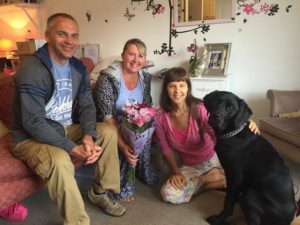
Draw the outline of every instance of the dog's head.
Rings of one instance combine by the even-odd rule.
[[[222,91],[215,91],[208,94],[204,97],[204,104],[209,114],[209,122],[210,126],[214,129],[217,134],[223,134],[230,131],[237,129],[244,123],[248,121],[249,117],[252,115],[252,111],[244,101],[234,94],[230,92]]]

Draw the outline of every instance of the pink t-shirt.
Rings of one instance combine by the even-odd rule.
[[[171,120],[169,113],[161,111],[157,119],[156,126],[156,135],[160,144],[163,155],[168,155],[176,151],[184,165],[193,166],[204,162],[209,160],[215,153],[214,148],[215,145],[211,138],[214,132],[208,123],[207,111],[201,102],[198,106],[199,112],[205,129],[202,140],[199,131],[197,121],[190,116],[189,121],[189,125],[187,131],[187,135],[186,139],[183,143],[177,139],[174,133],[174,128],[172,127]]]

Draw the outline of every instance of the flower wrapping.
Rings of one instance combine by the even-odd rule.
[[[157,111],[158,110],[154,108],[145,104],[127,104],[123,107],[123,111],[127,114],[121,126],[121,130],[124,138],[126,142],[130,145],[133,150],[135,155],[139,155],[143,150],[147,142],[152,140],[151,139],[155,129],[154,125],[155,117]],[[128,181],[135,182],[135,165],[130,164],[130,167],[128,171],[127,177]]]

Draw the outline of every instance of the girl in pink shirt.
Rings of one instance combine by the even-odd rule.
[[[208,124],[208,117],[207,112],[201,100],[192,96],[191,89],[191,83],[188,75],[183,68],[170,68],[166,73],[164,78],[160,100],[161,111],[157,119],[156,128],[156,134],[162,152],[173,174],[161,188],[161,194],[164,200],[176,204],[189,201],[193,194],[206,190],[213,189],[219,189],[227,187],[223,169],[221,167],[214,149],[215,141],[215,136],[213,130]],[[176,153],[182,165],[180,168],[173,153]],[[257,133],[256,125],[253,121],[250,126]]]

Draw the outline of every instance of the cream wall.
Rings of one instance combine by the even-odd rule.
[[[279,13],[273,16],[268,16],[263,14],[247,16],[243,15],[236,17],[236,23],[211,25],[209,32],[204,35],[191,33],[180,34],[177,38],[172,39],[176,55],[170,57],[165,54],[161,55],[154,55],[153,51],[160,48],[163,42],[168,42],[169,36],[169,9],[167,0],[156,0],[155,3],[159,3],[167,8],[163,14],[153,16],[150,11],[146,11],[146,1],[131,5],[131,0],[89,0],[85,1],[75,0],[43,0],[42,17],[44,21],[48,15],[57,12],[67,12],[73,15],[78,21],[80,25],[80,37],[82,43],[100,43],[102,57],[106,57],[120,54],[124,44],[127,39],[135,37],[141,38],[148,46],[148,58],[155,62],[155,66],[150,72],[155,72],[163,68],[182,65],[186,66],[189,55],[186,50],[187,46],[196,38],[198,44],[203,45],[203,38],[206,37],[206,43],[231,42],[232,46],[228,71],[229,73],[228,81],[230,89],[248,102],[254,113],[253,117],[256,121],[260,117],[268,114],[269,104],[265,97],[266,90],[270,88],[281,89],[300,89],[300,74],[299,70],[300,62],[300,2],[296,0],[276,0],[264,2],[279,4]],[[124,16],[126,6],[135,16],[129,22]],[[153,94],[156,102],[159,88],[154,81],[153,86]],[[92,15],[92,19],[89,23],[84,14],[90,9]],[[286,13],[285,9],[287,5],[292,5],[290,13]],[[249,21],[243,24],[244,17]],[[189,27],[184,27],[177,30],[183,30]]]

